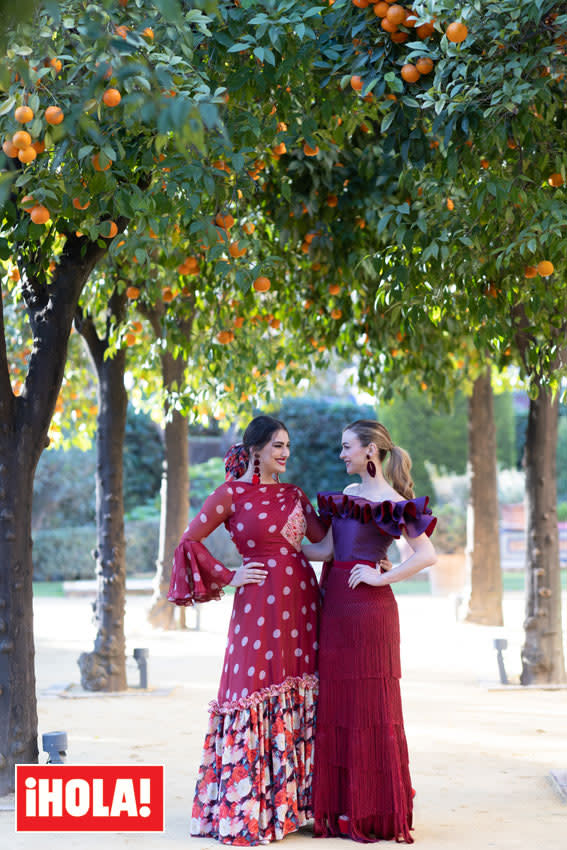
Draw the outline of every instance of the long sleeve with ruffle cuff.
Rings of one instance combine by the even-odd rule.
[[[227,520],[231,513],[232,499],[226,484],[223,484],[208,497],[199,513],[188,527],[175,551],[168,595],[168,600],[178,605],[188,606],[221,598],[222,588],[230,583],[234,573],[217,560],[200,541],[211,534],[214,529]]]
[[[233,572],[217,561],[202,543],[188,539],[182,539],[175,551],[174,561],[168,595],[168,600],[178,605],[188,606],[220,598],[222,594],[222,588],[231,582]]]

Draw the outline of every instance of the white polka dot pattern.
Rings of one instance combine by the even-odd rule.
[[[257,691],[281,684],[288,678],[315,674],[317,658],[313,648],[313,639],[317,634],[319,592],[311,565],[298,553],[295,537],[281,533],[291,527],[287,517],[293,516],[292,530],[301,529],[304,519],[296,488],[286,484],[260,487],[248,483],[233,487],[232,505],[234,512],[230,516],[228,496],[222,516],[229,516],[228,529],[245,562],[261,562],[268,575],[262,582],[242,585],[235,594],[219,694],[219,702],[232,705],[245,697],[247,706]],[[213,506],[204,513],[222,515],[217,507]]]

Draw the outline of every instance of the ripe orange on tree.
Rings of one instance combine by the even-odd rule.
[[[409,38],[409,33],[402,31],[399,31],[391,33],[391,38],[392,42],[397,43],[405,43]]]
[[[384,18],[386,15],[390,7],[388,3],[384,0],[379,0],[379,2],[375,3],[373,9],[374,13],[377,17]]]
[[[398,31],[398,27],[387,18],[389,17],[384,17],[381,21],[381,28],[386,32],[390,34],[394,34]]]
[[[175,294],[171,288],[167,286],[162,288],[162,300],[166,303],[170,302],[175,298]]]
[[[527,266],[524,271],[524,277],[530,279],[528,278],[533,278],[537,276],[538,272],[536,267],[531,266]]]
[[[549,185],[553,187],[559,187],[563,185],[564,181],[562,175],[559,173],[553,173],[549,176],[548,181]]]
[[[340,284],[334,283],[329,285],[328,290],[330,295],[337,295],[340,293],[341,289]]]
[[[420,74],[425,75],[430,73],[433,69],[434,65],[433,60],[429,57],[420,57],[415,64],[416,64],[416,67]]]
[[[43,224],[47,223],[50,219],[50,212],[44,205],[38,204],[31,208],[30,212],[30,216],[33,222],[37,224]]]
[[[57,72],[55,73],[60,73],[62,69],[62,64],[61,60],[55,57],[54,57],[49,60],[48,64]]]
[[[244,317],[240,316],[239,316],[235,318],[234,323],[234,327],[238,329],[239,329],[243,326],[244,322]]]
[[[34,148],[31,145],[18,151],[18,158],[22,163],[27,164],[32,162],[37,158],[37,154]]]
[[[550,261],[544,260],[539,262],[537,266],[537,270],[538,274],[542,277],[547,277],[553,274],[554,270],[553,264]]]
[[[143,30],[142,35],[150,40],[154,40],[154,32],[152,28],[151,27],[147,27]]]
[[[284,142],[281,142],[273,148],[273,153],[279,156],[283,155],[288,151]]]
[[[328,194],[326,202],[329,207],[336,207],[338,203],[338,199],[337,195],[333,194]]]
[[[360,76],[356,75],[353,75],[350,80],[350,84],[353,90],[359,92],[363,89],[363,82]]]
[[[337,320],[341,318],[342,316],[342,310],[339,308],[334,308],[331,312],[331,316],[332,318]]]
[[[247,235],[251,235],[255,230],[255,225],[251,222],[247,222],[242,225],[242,229]]]
[[[235,221],[233,216],[229,212],[225,215],[218,213],[215,218],[215,222],[217,226],[222,228],[228,230],[234,225]]]
[[[260,292],[264,292],[269,290],[271,286],[271,280],[265,276],[260,276],[253,281],[253,287],[256,291]]]
[[[468,32],[466,25],[459,21],[452,22],[447,28],[446,35],[448,40],[454,43],[461,43],[466,39]]]
[[[108,234],[103,234],[104,238],[108,239],[112,239],[118,233],[118,229],[116,223],[111,220],[104,223],[109,225],[109,230]]]
[[[32,142],[32,146],[38,155],[44,152],[46,147],[45,142],[42,140],[37,140],[34,142]]]
[[[232,258],[239,258],[245,255],[247,249],[239,249],[239,245],[238,241],[229,243],[229,252]]]
[[[64,114],[61,108],[57,106],[49,106],[45,111],[45,119],[48,124],[53,125],[57,125],[61,124],[64,119]]]
[[[16,108],[14,114],[15,120],[19,123],[27,123],[33,120],[34,114],[33,110],[27,105],[23,105]]]
[[[306,142],[303,147],[303,151],[306,156],[316,156],[319,152],[319,148],[318,146],[312,147]]]
[[[121,95],[119,90],[115,88],[111,87],[106,89],[104,93],[102,98],[105,105],[111,108],[118,106],[121,101]]]
[[[140,290],[138,287],[132,286],[128,286],[126,290],[126,295],[128,299],[134,300],[138,298],[140,294]]]
[[[353,5],[354,5],[358,8],[363,9],[367,8],[370,4],[370,0],[352,0]]]
[[[389,6],[386,16],[387,20],[394,25],[398,26],[404,23],[407,15],[406,9],[402,6],[398,4],[394,4]]]
[[[421,25],[416,28],[416,33],[421,40],[425,40],[433,34],[434,30],[434,26],[433,22],[428,22]]]
[[[410,83],[414,83],[419,80],[421,75],[416,66],[411,63],[406,63],[401,69],[400,73],[402,77],[406,82]]]
[[[22,130],[15,132],[12,138],[12,144],[19,150],[21,150],[31,146],[31,142],[32,142],[30,134],[27,131]]]
[[[95,170],[98,171],[105,171],[109,169],[111,165],[110,160],[104,167],[100,164],[99,153],[92,155],[91,161]]]
[[[13,143],[10,139],[5,139],[2,145],[2,149],[5,155],[10,158],[16,158],[18,155],[18,149]]]
[[[33,207],[37,205],[37,203],[34,199],[32,195],[26,195],[22,198],[21,203],[22,207],[26,212],[30,212]]]
[[[136,334],[132,332],[127,332],[124,338],[126,344],[129,348],[130,347],[136,344],[137,340],[137,338]]]
[[[452,199],[451,198],[447,198],[446,200],[446,204],[447,208],[449,211],[453,211],[455,207],[455,205]]]
[[[217,338],[218,342],[222,344],[228,344],[234,340],[234,333],[231,331],[223,330],[218,333]]]

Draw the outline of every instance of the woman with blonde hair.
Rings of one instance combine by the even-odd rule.
[[[399,621],[396,601],[390,584],[408,578],[437,560],[429,538],[436,524],[426,497],[414,498],[409,454],[394,444],[386,428],[374,420],[358,420],[343,430],[341,458],[345,463],[347,474],[360,476],[361,482],[347,486],[343,492],[318,493],[320,517],[331,526],[322,542],[302,547],[309,559],[326,561],[321,581],[324,594],[320,631],[319,672],[320,680],[313,787],[315,836],[344,835],[364,843],[386,838],[412,843],[412,792],[400,697]],[[393,539],[405,536],[412,554],[392,569],[386,553]]]

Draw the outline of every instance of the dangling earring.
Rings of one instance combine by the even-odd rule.
[[[259,455],[255,452],[253,463],[253,470],[252,483],[256,485],[260,483],[260,460]]]
[[[367,471],[370,477],[374,478],[376,475],[376,467],[374,463],[370,458],[371,457],[367,455]]]

